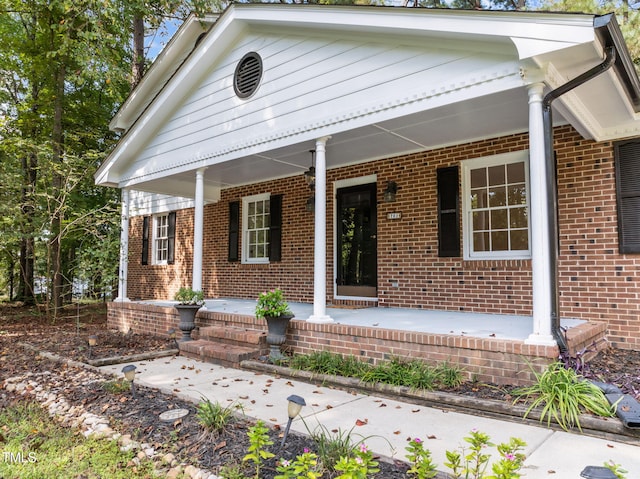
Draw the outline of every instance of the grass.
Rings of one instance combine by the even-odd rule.
[[[66,428],[58,424],[37,404],[25,401],[4,409],[0,413],[0,443],[2,443],[2,456],[0,460],[0,477],[7,479],[58,479],[68,478],[71,470],[74,477],[83,477],[88,479],[106,477],[113,479],[146,479],[155,477],[152,462],[144,460],[138,463],[132,462],[134,451],[122,452],[116,442],[103,439],[86,439],[78,430]]]
[[[357,378],[368,384],[381,383],[397,386],[404,386],[416,389],[432,390],[443,387],[457,387],[463,382],[463,371],[458,367],[446,363],[441,363],[436,366],[431,366],[418,359],[410,360],[397,358],[375,365],[360,361],[354,356],[344,356],[326,351],[322,351],[304,355],[295,355],[288,361],[291,368],[323,374]]]
[[[197,417],[198,421],[203,428],[205,432],[204,436],[208,438],[221,434],[227,426],[235,419],[235,415],[234,411],[242,407],[237,404],[232,404],[224,406],[218,402],[213,402],[208,399],[203,398],[197,407]]]

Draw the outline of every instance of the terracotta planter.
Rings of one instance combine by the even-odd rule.
[[[178,311],[180,317],[179,328],[183,333],[183,335],[180,341],[192,341],[191,334],[192,330],[195,329],[195,318],[197,311],[202,307],[199,305],[175,305],[175,307]]]
[[[293,315],[282,315],[278,317],[265,317],[268,328],[268,332],[266,340],[270,348],[269,359],[273,361],[283,360],[285,357],[280,350],[281,345],[286,341],[286,334],[289,322],[293,317]]]

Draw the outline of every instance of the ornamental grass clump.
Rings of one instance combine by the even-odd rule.
[[[516,398],[515,402],[522,400],[530,404],[524,415],[525,419],[534,409],[540,408],[540,422],[546,420],[548,426],[553,419],[565,430],[575,426],[581,431],[579,418],[580,414],[585,412],[604,417],[612,417],[615,412],[615,405],[610,405],[605,395],[601,389],[581,376],[571,369],[566,369],[559,361],[549,365],[543,373],[534,373],[537,381],[533,385],[517,389],[513,393]]]

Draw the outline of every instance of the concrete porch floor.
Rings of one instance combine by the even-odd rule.
[[[340,308],[327,306],[327,314],[338,324],[364,327],[460,336],[516,340],[526,340],[532,332],[532,320],[530,316],[488,314],[466,312],[444,311],[435,311],[419,309],[374,307],[366,308]],[[254,316],[256,300],[221,298],[219,299],[206,299],[205,306],[207,311]],[[313,311],[313,305],[305,303],[290,303],[290,308],[298,320],[304,320],[310,317]],[[584,324],[586,321],[575,319],[563,318],[560,324],[568,329]],[[174,306],[176,301],[142,301],[157,306]]]

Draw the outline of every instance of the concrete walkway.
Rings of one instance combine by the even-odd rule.
[[[577,479],[586,465],[602,466],[605,461],[612,461],[623,466],[628,472],[627,479],[640,479],[640,447],[581,435],[555,431],[541,427],[462,414],[377,397],[351,393],[335,389],[255,372],[227,368],[182,357],[172,357],[134,363],[137,367],[136,384],[152,387],[197,403],[202,397],[224,404],[241,403],[247,416],[263,420],[268,424],[285,426],[287,421],[287,396],[296,394],[305,398],[307,405],[300,413],[304,420],[296,419],[291,429],[303,434],[321,425],[329,430],[338,429],[347,432],[353,428],[352,434],[358,439],[364,437],[368,446],[379,455],[404,460],[407,439],[417,437],[425,441],[440,469],[444,471],[445,451],[455,449],[464,444],[463,437],[474,428],[489,434],[494,443],[507,442],[510,437],[518,437],[527,442],[524,475],[527,479]],[[105,372],[120,375],[123,364],[100,367]],[[492,457],[497,457],[497,452],[491,449]]]

